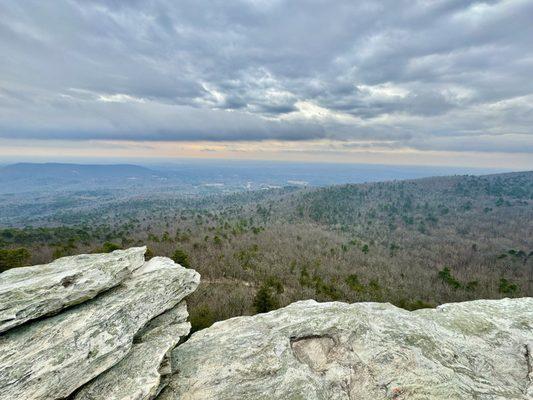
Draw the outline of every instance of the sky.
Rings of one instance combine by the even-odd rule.
[[[0,159],[21,160],[87,157],[128,158],[186,157],[462,166],[533,170],[533,0],[476,1],[456,0],[304,0],[88,0],[20,1],[0,0]]]

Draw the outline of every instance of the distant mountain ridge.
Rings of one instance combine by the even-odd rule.
[[[498,171],[451,167],[398,166],[388,165],[308,163],[248,162],[225,161],[211,162],[191,160],[174,164],[154,164],[150,165],[122,164],[88,164],[51,162],[47,163],[26,162],[0,166],[0,194],[7,194],[37,192],[37,193],[77,191],[108,189],[131,190],[138,194],[152,194],[156,192],[176,190],[184,194],[227,193],[290,186],[326,186],[351,183],[380,182],[420,178],[434,176],[490,173]]]
[[[151,186],[166,178],[165,173],[152,170],[148,168],[135,165],[125,164],[106,165],[92,164],[38,163],[17,163],[0,168],[0,193],[14,193],[39,192],[73,190],[86,190],[108,188],[119,188],[135,186]]]
[[[18,163],[8,165],[0,169],[0,176],[19,177],[35,176],[35,173],[41,177],[112,177],[149,176],[160,175],[160,173],[145,167],[131,164],[110,164],[106,165],[94,164],[80,164],[58,163]]]

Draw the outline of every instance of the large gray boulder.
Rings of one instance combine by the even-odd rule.
[[[135,270],[143,265],[146,247],[139,247],[126,250],[117,250],[110,254],[87,254],[61,258],[49,264],[10,269],[0,274],[0,333],[33,319],[56,313],[66,307],[81,303],[119,284]]]
[[[84,303],[71,307],[56,315],[26,324],[8,331],[0,336],[0,399],[64,399],[77,389],[124,359],[135,348],[134,339],[147,334],[140,342],[153,344],[150,351],[162,351],[147,356],[162,360],[176,339],[168,337],[168,332],[152,332],[153,337],[149,339],[148,331],[157,328],[148,328],[152,320],[167,311],[172,309],[186,296],[195,290],[199,282],[199,274],[192,270],[183,268],[166,258],[156,257],[134,271],[130,277],[117,286]],[[179,338],[185,329],[176,329],[172,334]],[[154,368],[151,361],[147,365],[148,372]],[[124,397],[134,399],[143,397]],[[104,395],[102,399],[110,398]]]
[[[157,400],[260,399],[324,400],[347,399],[532,399],[533,298],[485,300],[443,305],[438,308],[409,312],[387,304],[369,303],[347,304],[338,302],[321,304],[314,301],[298,302],[279,310],[250,317],[240,317],[216,323],[212,327],[196,333],[172,352],[172,367],[175,372]]]

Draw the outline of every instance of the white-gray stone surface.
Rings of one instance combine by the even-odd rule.
[[[62,399],[72,394],[75,390],[121,361],[130,351],[134,345],[134,337],[146,331],[146,325],[156,317],[176,306],[183,298],[195,290],[199,282],[199,274],[193,270],[183,268],[166,258],[156,257],[134,271],[131,277],[115,287],[84,303],[69,308],[54,316],[31,322],[10,330],[0,336],[0,399]]]
[[[170,352],[178,343],[181,337],[186,336],[190,330],[190,325],[187,321],[188,314],[185,302],[183,300],[179,305],[152,320],[135,338],[131,351],[117,364],[87,384],[73,396],[74,400],[150,400],[156,397],[165,384],[171,372],[170,363]]]
[[[61,258],[49,264],[10,269],[0,274],[0,333],[33,319],[56,313],[66,307],[81,303],[119,284],[135,270],[143,265],[146,247],[139,247],[126,250],[118,250],[108,254],[86,254]]]
[[[442,305],[438,308],[408,312],[388,304],[368,303],[348,304],[337,302],[332,303],[298,302],[279,310],[250,317],[240,317],[216,323],[212,327],[198,332],[172,352],[173,376],[157,400],[249,399],[253,400],[280,399],[288,400],[423,399],[532,399],[532,385],[533,298],[484,300]]]

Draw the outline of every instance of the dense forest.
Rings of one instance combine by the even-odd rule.
[[[533,296],[533,172],[480,176],[458,176],[310,188],[290,187],[221,195],[181,196],[177,193],[143,194],[116,199],[107,192],[60,194],[34,212],[31,226],[5,225],[0,231],[0,270],[27,265],[45,263],[62,256],[87,252],[97,252],[138,245],[148,245],[147,257],[158,255],[169,256],[184,266],[196,269],[202,276],[202,284],[190,301],[189,308],[194,329],[200,329],[216,321],[233,316],[267,311],[301,299],[313,298],[322,301],[385,301],[407,309],[433,307],[441,303],[474,299]],[[73,199],[83,199],[84,207],[68,207]],[[0,210],[16,215],[17,210],[6,206]]]

